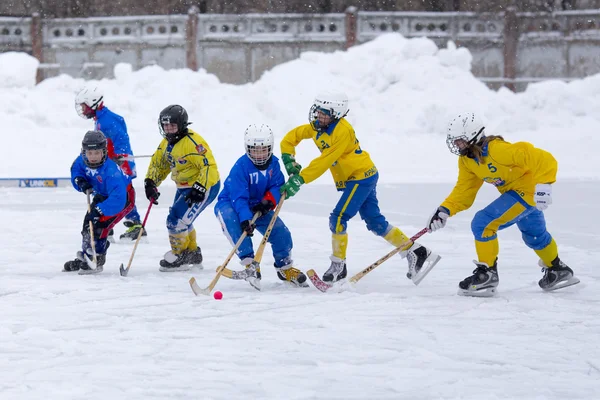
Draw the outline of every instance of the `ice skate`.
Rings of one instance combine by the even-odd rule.
[[[305,274],[301,271],[299,269],[295,268],[291,265],[287,265],[280,268],[276,268],[277,275],[280,280],[288,282],[293,285],[299,287],[309,287],[308,283],[306,282],[307,278]]]
[[[415,285],[418,285],[427,275],[439,261],[442,258],[424,246],[417,243],[414,243],[409,249],[402,252],[401,256],[407,258],[409,271],[407,273],[407,277],[412,280]]]
[[[169,251],[164,255],[164,259],[159,262],[160,266],[159,271],[163,272],[187,271],[192,267],[187,263],[188,257],[188,253],[189,252],[185,251],[179,254],[176,254],[171,251]]]
[[[341,280],[346,278],[347,274],[346,260],[334,256],[330,256],[331,264],[328,270],[324,274],[322,280],[329,283],[337,282]]]
[[[86,260],[86,258],[93,262],[93,257],[86,254],[81,251],[77,251],[77,259],[83,261],[83,263],[80,267],[78,274],[81,275],[86,275],[95,274],[103,272],[103,265],[105,264],[106,256],[105,254],[96,254],[96,260],[97,264],[95,268],[91,268],[89,264]]]
[[[544,275],[538,282],[539,286],[545,291],[552,291],[574,285],[580,283],[580,281],[574,274],[571,268],[570,268],[557,257],[552,262],[552,267],[547,267],[540,259],[539,264],[542,268]]]
[[[124,225],[128,228],[126,232],[120,235],[120,240],[126,240],[135,241],[138,237],[141,230],[142,232],[142,237],[147,237],[147,232],[143,227],[140,221],[124,221]]]
[[[496,289],[499,283],[497,268],[497,263],[494,263],[493,267],[490,267],[485,263],[473,260],[477,267],[473,272],[473,275],[466,278],[462,281],[459,284],[458,294],[463,296],[482,297],[491,297],[496,293]]]
[[[261,276],[260,265],[251,258],[246,258],[241,260],[241,264],[245,266],[245,279],[251,286],[257,290],[261,291]]]
[[[202,264],[203,258],[202,253],[200,248],[198,247],[196,250],[187,252],[187,257],[185,261],[188,264],[192,267],[195,267],[201,269],[203,268]]]

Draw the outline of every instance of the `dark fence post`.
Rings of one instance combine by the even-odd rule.
[[[345,14],[346,36],[346,41],[345,45],[346,49],[347,49],[355,45],[357,40],[357,7],[351,6],[346,9]]]
[[[32,14],[31,25],[32,54],[42,65],[43,62],[43,42],[42,25],[41,18],[40,14],[36,12]],[[38,67],[36,74],[36,84],[40,83],[44,78],[43,69]]]
[[[186,67],[194,71],[198,71],[197,42],[197,34],[199,17],[198,16],[199,10],[197,6],[192,6],[188,12],[188,17],[186,25]]]
[[[504,45],[503,49],[504,63],[504,78],[512,80],[511,82],[506,82],[505,85],[510,90],[515,91],[515,82],[517,62],[517,51],[519,36],[519,30],[518,19],[515,7],[508,7],[505,12],[504,17],[504,29],[503,33]]]

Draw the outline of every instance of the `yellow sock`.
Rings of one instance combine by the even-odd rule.
[[[192,230],[188,232],[188,242],[187,249],[190,251],[194,251],[198,249],[196,238],[196,232],[194,228],[192,228]]]
[[[189,240],[188,231],[183,233],[175,234],[169,234],[169,239],[171,247],[173,254],[180,254],[187,249]]]
[[[343,260],[346,258],[346,254],[348,242],[348,237],[347,232],[343,234],[332,234],[332,248],[333,256],[337,257]]]
[[[404,250],[411,247],[412,243],[408,237],[397,227],[393,227],[384,237],[384,239],[395,247],[399,247],[406,243],[407,244],[401,249]]]
[[[496,238],[489,241],[484,242],[475,240],[475,244],[476,250],[478,257],[478,261],[486,263],[488,266],[492,267],[495,262],[499,252],[499,246],[498,239]]]
[[[558,256],[558,251],[556,243],[553,238],[549,245],[544,248],[540,250],[535,250],[536,254],[538,255],[545,265],[549,267],[553,264],[550,263]]]

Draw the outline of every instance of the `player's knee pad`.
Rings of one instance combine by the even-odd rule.
[[[486,228],[492,220],[491,216],[483,210],[479,210],[475,215],[471,223],[471,230],[476,240],[480,240],[487,239],[490,237],[495,236],[496,232],[486,232]],[[483,236],[487,234],[487,237]]]
[[[364,219],[366,223],[367,229],[373,233],[378,236],[385,236],[391,229],[389,224],[383,216],[379,217],[373,218],[366,218]]]
[[[551,235],[546,231],[538,235],[533,234],[529,233],[523,233],[522,236],[523,240],[528,247],[534,250],[541,250],[548,246],[551,243],[552,239]]]
[[[330,215],[329,222],[329,227],[331,232],[335,234],[335,233],[339,234],[346,233],[347,224],[348,218],[342,214],[341,216],[335,213],[331,213]]]
[[[173,218],[170,214],[167,218],[167,228],[169,232],[173,234],[177,234],[188,231],[191,225],[178,218],[174,217]]]

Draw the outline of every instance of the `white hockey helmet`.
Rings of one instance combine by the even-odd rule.
[[[349,103],[348,96],[344,93],[327,92],[317,95],[309,112],[309,122],[314,124],[317,119],[317,112],[320,111],[328,115],[334,119],[332,120],[338,120],[346,116],[349,110]],[[320,128],[326,128],[325,126]]]
[[[93,86],[83,88],[76,96],[75,101],[75,108],[79,116],[85,119],[89,119],[94,117],[97,110],[102,107],[103,103],[103,94],[101,90],[97,87]]]
[[[447,129],[447,137],[446,142],[449,149],[453,154],[460,155],[465,155],[467,152],[469,147],[477,142],[481,138],[485,136],[484,131],[485,127],[479,115],[472,112],[468,112],[460,114],[449,122]]]
[[[273,155],[274,139],[274,135],[270,127],[265,124],[257,125],[253,124],[248,126],[245,132],[244,138],[246,154],[256,167],[266,167],[269,163]]]

